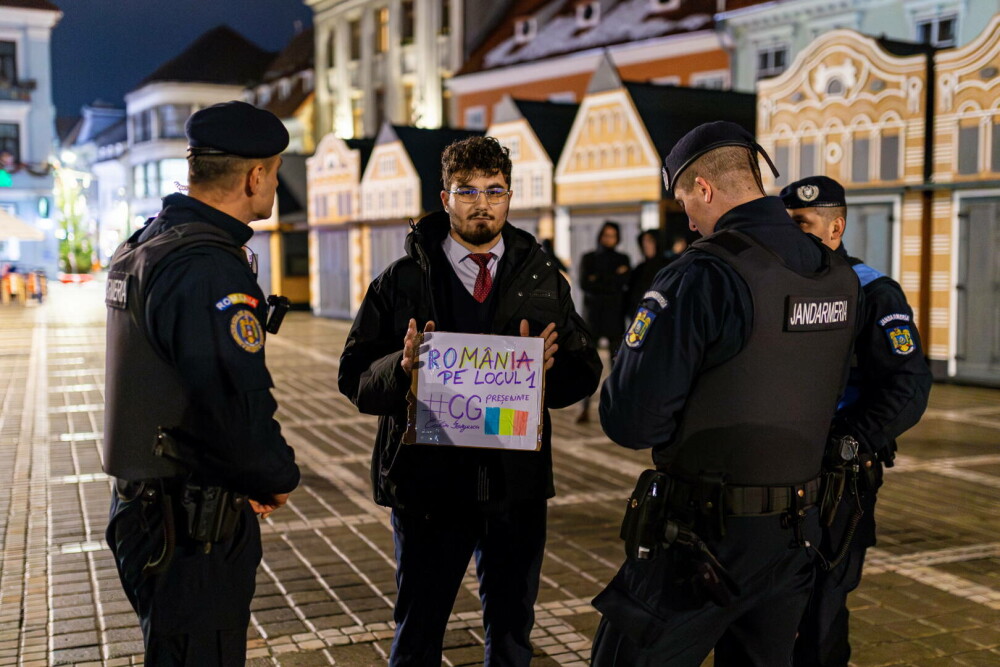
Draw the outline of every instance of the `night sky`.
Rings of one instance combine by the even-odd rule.
[[[266,50],[277,51],[283,48],[295,33],[294,21],[301,21],[306,28],[312,24],[312,11],[300,0],[52,0],[64,13],[52,34],[53,92],[58,116],[78,116],[81,107],[98,99],[124,109],[124,95],[166,61],[176,56],[200,35],[218,25],[225,24]]]

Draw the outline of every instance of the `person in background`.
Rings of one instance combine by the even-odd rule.
[[[602,339],[607,339],[611,360],[616,355],[625,327],[624,307],[626,286],[629,278],[630,262],[628,256],[616,250],[620,240],[620,226],[615,222],[606,220],[599,231],[596,249],[583,255],[579,271],[579,284],[584,293],[584,317],[596,344]],[[584,401],[576,423],[590,422],[588,397]]]
[[[631,270],[626,289],[626,298],[624,303],[623,318],[630,320],[643,296],[659,271],[671,262],[660,251],[660,231],[646,230],[639,234],[638,243],[644,259]]]

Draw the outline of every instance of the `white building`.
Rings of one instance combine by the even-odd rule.
[[[53,178],[48,165],[54,145],[54,125],[55,111],[52,99],[50,33],[63,15],[58,7],[46,0],[0,0],[0,153],[10,153],[4,168],[10,179],[0,173],[0,207],[43,231],[46,237],[44,241],[21,242],[17,240],[0,239],[0,260],[12,260],[29,268],[41,267],[52,273],[57,269],[58,242],[54,234]]]
[[[452,125],[450,94],[443,83],[461,67],[467,56],[505,12],[512,0],[477,2],[470,0],[304,0],[313,9],[316,40],[316,72],[317,136],[323,136],[332,131],[342,138],[373,137],[384,122],[428,128]]]

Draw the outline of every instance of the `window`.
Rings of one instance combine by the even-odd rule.
[[[527,43],[533,39],[537,31],[537,21],[534,17],[518,20],[515,25],[515,42],[519,44]]]
[[[336,67],[336,35],[334,30],[331,30],[328,36],[327,43],[326,63],[328,68],[332,69]]]
[[[156,179],[157,167],[156,161],[133,166],[133,182],[134,194],[136,198],[144,198],[157,196],[157,188],[158,184]]]
[[[832,97],[843,97],[845,93],[845,88],[843,82],[838,78],[832,78],[828,83],[826,89],[827,94]]]
[[[16,49],[16,42],[0,41],[0,82],[12,84],[17,82]]]
[[[538,199],[542,197],[544,193],[544,185],[543,176],[536,172],[532,177],[532,194],[533,198]]]
[[[377,27],[375,45],[377,53],[386,53],[389,49],[389,10],[386,6],[375,10],[375,18]]]
[[[441,24],[439,30],[439,34],[449,34],[451,22],[451,0],[441,0]]]
[[[696,88],[719,90],[723,90],[727,88],[728,84],[728,76],[723,74],[718,75],[704,76],[692,76],[691,85]]]
[[[160,137],[165,138],[185,138],[185,122],[192,112],[192,105],[162,105],[156,109],[158,117]]]
[[[758,49],[758,56],[757,79],[772,77],[782,73],[785,69],[787,65],[788,53],[788,46],[783,45],[774,45],[764,48]]]
[[[356,61],[361,59],[361,44],[362,40],[361,27],[361,23],[360,18],[349,22],[348,30],[350,37],[350,61]]]
[[[363,121],[363,107],[362,100],[359,96],[351,99],[351,105],[353,129],[353,137],[360,137],[364,136]]]
[[[374,94],[374,99],[376,122],[379,126],[386,119],[385,110],[386,100],[386,93],[384,88],[380,87],[375,89]]]
[[[979,125],[971,125],[971,126],[959,128],[958,165],[958,173],[963,175],[970,174],[975,174],[979,172],[978,163]]]
[[[467,129],[485,129],[486,125],[486,110],[484,106],[476,106],[465,109],[464,114],[464,124]]]
[[[854,183],[864,183],[869,181],[869,160],[870,140],[866,137],[855,137],[853,141],[852,148],[851,178]]]
[[[790,182],[790,177],[789,173],[790,167],[790,146],[787,144],[779,144],[775,150],[775,166],[780,175],[775,180],[775,186],[782,187]]]
[[[20,139],[19,141],[20,126],[15,123],[0,123],[0,152],[6,152],[10,153],[15,163],[20,161]]]
[[[159,193],[161,196],[178,191],[178,185],[183,186],[187,185],[188,175],[188,164],[186,159],[182,158],[161,159],[159,166]]]
[[[511,160],[519,160],[521,156],[520,149],[520,137],[509,137],[506,142],[506,144],[509,150],[510,154],[509,156]]]
[[[384,155],[380,156],[378,164],[379,168],[379,176],[393,176],[397,175],[397,163],[395,157],[391,155]]]
[[[136,114],[132,117],[133,137],[133,143],[140,143],[152,140],[152,119],[153,109],[147,109]]]
[[[922,43],[929,44],[939,48],[956,46],[956,37],[957,19],[955,14],[919,20],[916,25],[917,33],[917,40]]]
[[[401,7],[401,40],[404,45],[414,42],[415,28],[415,15],[414,0],[402,0]]]
[[[1000,119],[995,118],[992,125],[992,141],[991,170],[994,172],[1000,172]]]
[[[576,22],[578,27],[583,28],[587,28],[595,26],[599,23],[600,17],[600,3],[596,1],[593,1],[582,4],[576,6]]]
[[[893,181],[899,179],[899,158],[900,136],[897,134],[884,135],[881,137],[880,150],[880,180],[885,181]]]
[[[286,276],[295,277],[304,277],[309,275],[308,231],[282,233],[284,262],[284,271]]]
[[[799,157],[799,178],[804,178],[816,174],[816,147],[814,142],[801,142],[799,148],[800,152]]]

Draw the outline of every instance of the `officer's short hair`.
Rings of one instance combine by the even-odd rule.
[[[247,158],[230,155],[200,154],[190,154],[188,158],[188,175],[189,185],[206,186],[213,186],[225,189],[229,189],[237,186],[239,180],[257,164],[263,164],[269,168],[273,161],[278,159],[277,156],[266,158]]]
[[[486,136],[473,136],[454,142],[446,147],[442,155],[442,181],[445,189],[450,188],[452,181],[458,176],[464,176],[480,173],[489,175],[499,172],[504,178],[509,188],[511,183],[512,163],[509,154],[509,149],[501,145],[495,138]]]
[[[713,183],[716,188],[729,189],[723,182],[735,182],[742,187],[756,187],[762,191],[760,170],[754,153],[748,148],[741,146],[723,146],[703,154],[680,174],[674,188],[689,191],[694,187],[695,179],[700,176]]]
[[[819,216],[826,222],[831,222],[837,218],[842,216],[846,222],[847,208],[843,206],[829,206],[825,207],[813,207]]]

